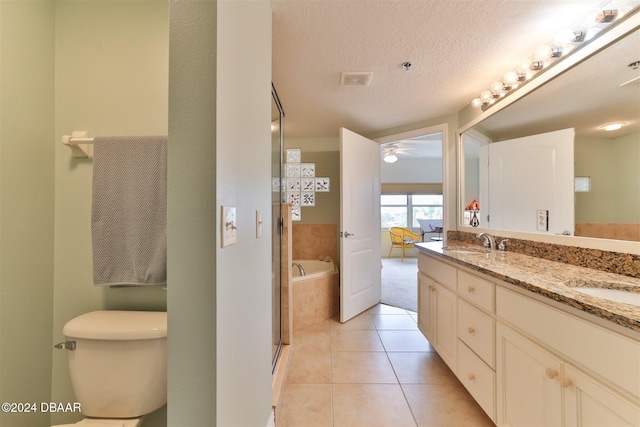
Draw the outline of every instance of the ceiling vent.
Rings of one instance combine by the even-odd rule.
[[[372,78],[372,72],[341,72],[340,86],[369,86]]]

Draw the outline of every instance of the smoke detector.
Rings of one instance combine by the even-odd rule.
[[[372,72],[341,72],[340,86],[369,86],[372,78]]]

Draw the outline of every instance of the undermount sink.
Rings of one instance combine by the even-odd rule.
[[[596,297],[605,299],[610,301],[640,306],[640,287],[616,283],[606,282],[576,281],[568,282],[568,285],[572,290]]]

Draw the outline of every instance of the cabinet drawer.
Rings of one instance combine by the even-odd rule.
[[[473,275],[461,270],[458,270],[458,292],[460,296],[486,310],[492,313],[494,312],[494,293],[495,287],[494,283]]]
[[[458,368],[457,372],[459,380],[474,398],[480,406],[494,422],[496,421],[495,398],[495,372],[478,358],[462,341],[458,341]]]
[[[434,259],[420,252],[418,262],[419,271],[432,278],[439,283],[455,291],[456,291],[456,268],[447,264]]]
[[[495,369],[495,358],[494,354],[495,342],[495,322],[490,316],[474,307],[460,298],[458,301],[458,338],[464,342],[490,366]]]

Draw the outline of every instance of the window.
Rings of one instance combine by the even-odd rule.
[[[407,227],[408,221],[408,195],[381,195],[381,226],[383,229],[387,229],[393,226]]]
[[[381,229],[387,229],[393,226],[408,227],[416,229],[421,229],[417,219],[443,220],[443,195],[413,194],[389,194],[387,195],[381,195]]]

